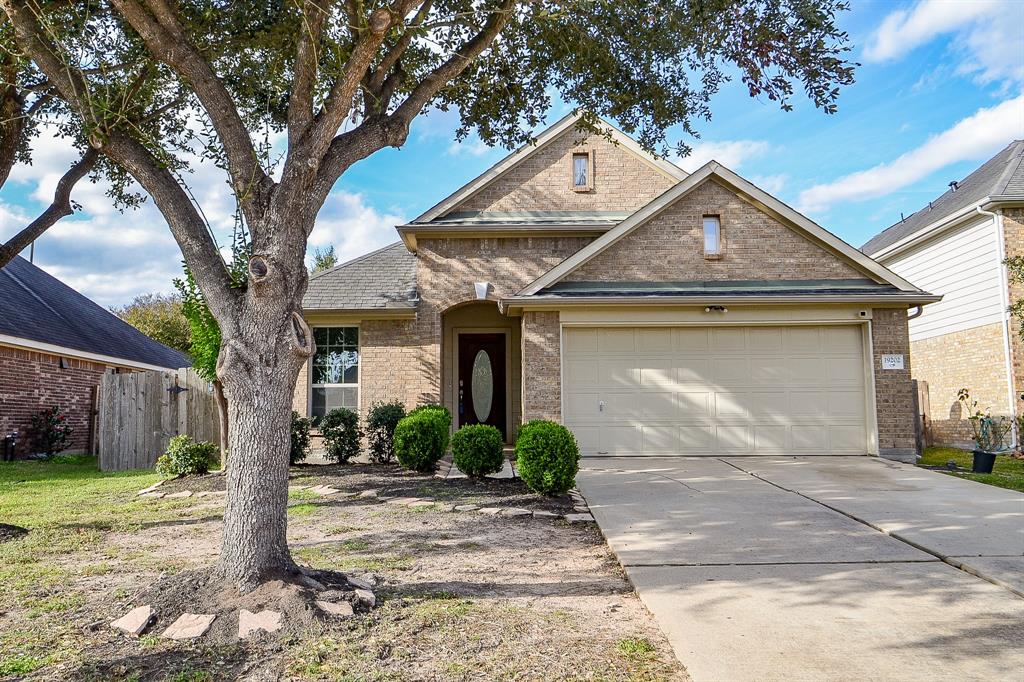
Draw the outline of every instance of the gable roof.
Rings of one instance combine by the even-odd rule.
[[[414,312],[417,298],[416,289],[416,256],[408,251],[400,241],[312,276],[303,301],[303,308],[307,310],[356,311],[381,310]]]
[[[639,210],[623,222],[553,268],[516,294],[516,298],[535,295],[554,284],[666,209],[679,199],[703,183],[713,178],[725,184],[759,208],[777,216],[798,232],[844,259],[880,283],[894,285],[899,291],[922,294],[921,290],[788,206],[715,161],[711,161]]]
[[[102,307],[18,255],[0,271],[0,339],[7,336],[15,345],[19,339],[34,342],[32,346],[52,346],[56,355],[62,348],[122,362],[112,363],[147,368],[175,369],[192,365],[187,355],[153,340]]]
[[[414,225],[430,223],[445,215],[476,192],[540,150],[568,130],[576,125],[582,116],[582,112],[574,111],[561,119],[541,133],[532,144],[524,145],[503,159],[479,176],[463,186],[415,219],[410,224]],[[673,164],[646,151],[633,139],[604,119],[600,119],[600,123],[609,135],[611,139],[669,178],[678,181],[687,177],[687,173]]]
[[[863,245],[860,250],[870,255],[878,254],[902,242],[912,239],[931,225],[961,211],[998,198],[1024,200],[1024,140],[1015,140],[957,184],[956,190],[950,189],[918,211],[882,231]]]

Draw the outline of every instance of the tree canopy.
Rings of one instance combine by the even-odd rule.
[[[163,344],[186,353],[190,352],[191,338],[190,325],[182,310],[182,299],[178,296],[155,293],[137,295],[131,302],[125,305],[112,307],[110,311],[146,335]]]

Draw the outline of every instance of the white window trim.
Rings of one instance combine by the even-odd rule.
[[[705,259],[713,260],[722,258],[724,251],[723,229],[721,215],[719,214],[703,214],[701,220],[701,233]],[[717,227],[717,249],[713,251],[707,250],[707,226],[706,222],[709,218],[715,220]]]
[[[583,193],[593,191],[594,187],[594,179],[593,175],[594,167],[594,158],[593,149],[585,146],[572,148],[570,155],[570,174],[569,183],[571,191]],[[586,185],[576,185],[575,180],[575,165],[577,156],[585,156],[587,160]]]
[[[358,379],[356,383],[349,383],[313,384],[313,369],[312,364],[315,359],[315,354],[307,359],[307,405],[306,418],[312,418],[312,396],[314,388],[348,388],[355,387],[357,398],[355,412],[362,415],[362,394],[361,387],[363,372],[362,339],[361,323],[339,323],[337,324],[323,324],[312,326],[311,329],[314,334],[316,329],[345,328],[355,328],[357,332],[357,338],[356,351],[359,357],[358,374]]]

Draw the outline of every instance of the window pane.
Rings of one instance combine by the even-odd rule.
[[[315,329],[317,348],[312,364],[312,381],[313,385],[324,384],[358,383],[358,366],[359,362],[358,343],[358,328],[352,327],[335,327]]]
[[[703,218],[704,234],[704,247],[705,253],[716,254],[720,252],[720,226],[718,217],[707,216]]]
[[[358,328],[354,327],[346,327],[344,330],[344,337],[346,345],[354,347],[353,350],[358,346]]]
[[[317,346],[322,348],[327,346],[329,342],[329,329],[321,327],[319,328],[314,328],[314,341]]]
[[[330,330],[330,340],[329,342],[331,346],[337,346],[344,345],[345,341],[345,334],[346,328],[340,327],[332,327]]]
[[[573,155],[573,168],[574,186],[579,187],[583,187],[587,186],[588,157],[585,155]]]
[[[312,408],[311,412],[313,417],[322,417],[329,411],[343,407],[354,410],[358,410],[358,389],[354,387],[330,387],[328,388],[314,388],[312,394]]]

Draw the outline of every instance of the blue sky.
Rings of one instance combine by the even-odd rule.
[[[840,18],[855,43],[852,58],[860,63],[855,84],[842,92],[837,115],[827,116],[797,96],[795,112],[783,112],[771,102],[752,100],[740,84],[727,84],[712,102],[714,120],[698,125],[701,140],[685,139],[695,148],[691,157],[675,161],[690,171],[713,157],[855,245],[944,192],[949,181],[961,178],[1012,140],[1024,138],[1024,0],[920,0],[916,2],[853,0],[853,10]],[[334,244],[343,258],[350,258],[396,240],[394,225],[410,220],[503,157],[508,151],[488,148],[472,138],[462,145],[452,143],[456,117],[436,112],[417,121],[407,144],[400,150],[384,150],[353,168],[341,179],[320,216],[310,246]],[[149,201],[142,210],[122,215],[111,208],[102,186],[90,185],[75,190],[84,212],[54,228],[36,244],[36,263],[102,304],[119,304],[145,291],[170,291],[170,279],[180,273],[179,254],[165,224]],[[39,142],[33,167],[18,167],[0,194],[0,239],[12,235],[42,205],[73,156],[58,139]],[[231,201],[215,169],[199,168],[190,182],[213,225],[229,226]],[[570,108],[562,104],[549,118],[553,122]],[[669,131],[670,141],[680,140],[680,130]]]

